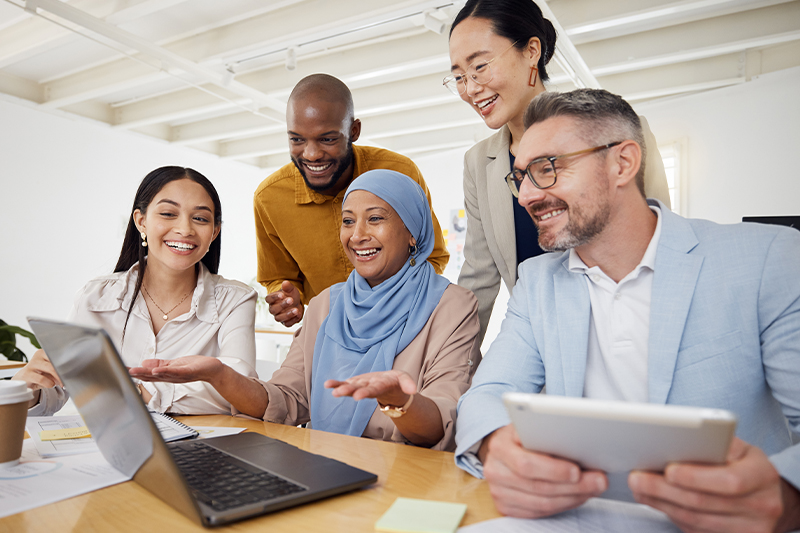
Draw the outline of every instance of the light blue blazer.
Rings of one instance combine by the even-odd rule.
[[[800,443],[800,410],[800,232],[793,229],[756,224],[721,225],[708,221],[682,218],[661,205],[662,231],[657,250],[652,288],[648,366],[649,402],[728,409],[739,416],[736,436],[766,451],[782,477],[800,489]],[[458,403],[456,463],[476,475],[481,474],[464,459],[464,453],[491,432],[510,423],[500,398],[505,391],[539,392],[546,385],[548,394],[582,397],[584,387],[591,308],[585,275],[568,271],[568,253],[543,255],[524,262],[499,334],[477,370],[471,387]]]

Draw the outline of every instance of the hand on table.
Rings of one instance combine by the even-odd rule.
[[[375,398],[383,405],[401,406],[405,404],[410,396],[417,392],[416,384],[412,377],[405,372],[397,370],[368,373],[352,377],[345,381],[328,380],[324,383],[324,387],[333,389],[333,397],[351,396],[356,400],[368,398]]]
[[[304,313],[304,309],[298,289],[290,281],[283,281],[280,291],[268,294],[265,299],[269,307],[269,312],[274,316],[275,320],[283,324],[284,326],[289,327],[299,322],[302,318]]]
[[[522,445],[514,427],[508,425],[497,430],[485,439],[479,452],[484,466],[483,472],[498,511],[507,516],[522,518],[541,518],[580,506],[590,498],[598,496],[608,488],[608,481],[604,473],[597,471],[582,471],[578,465],[566,460],[527,450]]]
[[[57,385],[63,388],[63,385],[54,368],[43,350],[39,349],[34,354],[26,365],[15,374],[12,379],[17,380],[25,381],[28,387],[34,391],[34,397],[29,403],[29,407],[36,405],[40,397],[40,389],[45,388],[52,388]]]
[[[671,520],[685,532],[761,532],[786,531],[800,527],[800,494],[781,478],[763,451],[735,437],[728,452],[727,464],[716,466],[685,464],[670,464],[663,474],[644,472],[633,472],[629,477],[629,485],[637,501],[655,508],[667,514]]]

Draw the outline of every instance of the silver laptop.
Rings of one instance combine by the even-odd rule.
[[[29,323],[50,359],[106,459],[115,467],[159,498],[193,520],[205,526],[216,526],[298,505],[356,489],[377,481],[377,476],[326,457],[306,452],[284,442],[254,433],[247,433],[210,439],[165,443],[156,427],[108,335],[104,330],[28,317]]]

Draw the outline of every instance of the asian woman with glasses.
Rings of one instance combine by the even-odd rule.
[[[547,65],[555,50],[556,32],[550,21],[544,18],[539,7],[532,0],[469,0],[452,23],[449,44],[452,74],[445,78],[444,85],[472,107],[496,133],[475,145],[466,153],[464,167],[464,192],[468,223],[464,263],[457,283],[473,291],[478,299],[482,341],[502,279],[510,291],[515,286],[517,267],[522,261],[543,253],[537,242],[539,233],[527,211],[517,203],[513,190],[514,180],[506,179],[514,168],[515,153],[523,133],[523,113],[532,99],[546,90],[544,83],[548,81]],[[647,196],[656,198],[670,206],[666,177],[656,142],[646,122],[642,118],[647,154],[645,169],[645,191]]]

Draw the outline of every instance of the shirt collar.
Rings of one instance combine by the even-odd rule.
[[[656,254],[661,233],[662,221],[661,211],[658,205],[647,204],[648,206],[657,216],[657,224],[654,233],[648,246],[639,264],[626,278],[639,271],[645,266],[654,272]],[[581,259],[573,247],[569,250],[568,269],[573,272],[581,273],[585,273],[590,269]]]
[[[138,276],[139,264],[138,261],[128,270],[120,280],[103,292],[101,297],[89,307],[89,310],[98,312],[122,310],[127,311],[130,307]],[[192,310],[199,320],[209,323],[219,323],[216,301],[216,280],[202,262],[199,265],[199,271],[197,283],[193,293],[190,313],[187,319],[191,317]],[[144,294],[140,291],[137,304],[132,311],[146,316],[138,307],[144,304]]]

